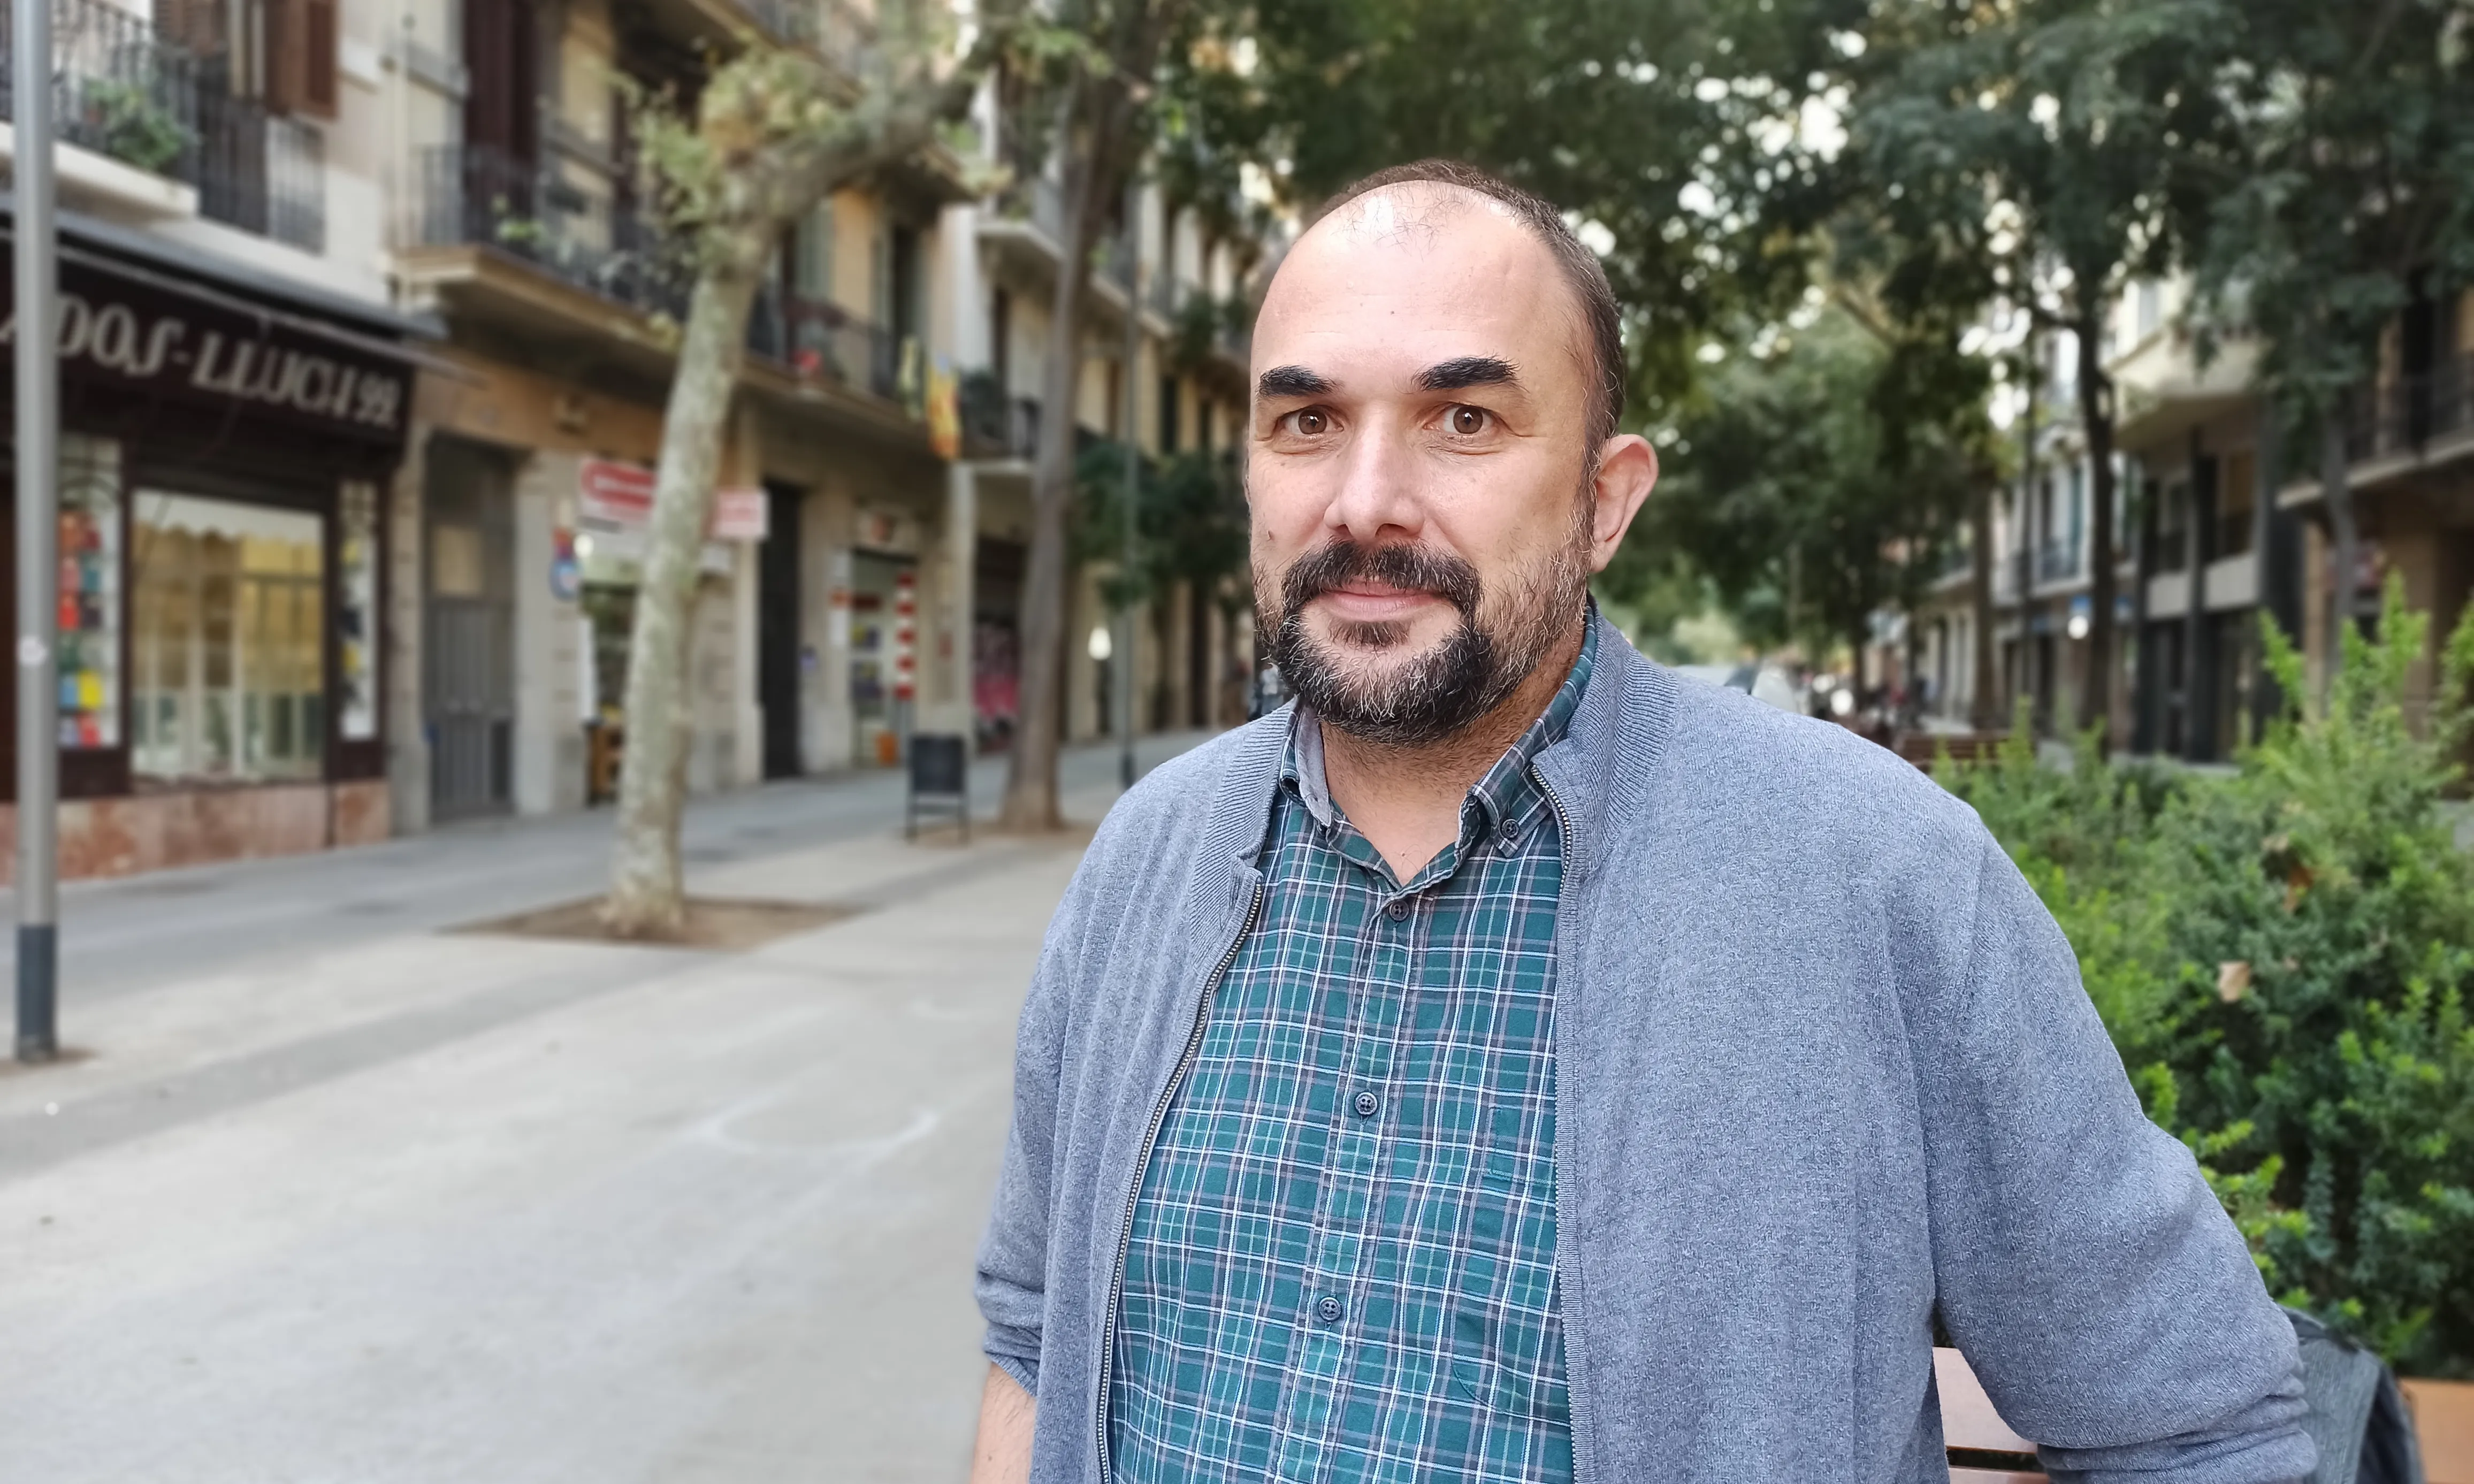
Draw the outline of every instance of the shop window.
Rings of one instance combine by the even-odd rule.
[[[365,481],[352,481],[340,487],[339,509],[336,635],[338,736],[347,742],[372,741],[378,735],[377,660],[377,499],[375,486]]]
[[[314,514],[178,494],[140,490],[133,500],[133,772],[150,780],[248,782],[314,779],[322,775],[327,725],[323,669],[325,620],[323,521]]]
[[[58,622],[59,735],[61,746],[73,749],[109,748],[120,743],[120,646],[121,516],[120,450],[117,442],[71,435],[62,436],[59,455],[60,478]]]

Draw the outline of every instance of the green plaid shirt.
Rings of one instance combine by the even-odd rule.
[[[1536,753],[1563,737],[1594,664],[1594,632],[1546,712],[1467,795],[1458,838],[1404,886],[1327,797],[1318,724],[1299,714],[1267,829],[1262,912],[1210,1003],[1203,1039],[1158,1134],[1142,1181],[1127,1253],[1109,1417],[1111,1465],[1121,1484],[1194,1484],[1569,1480],[1573,1461],[1556,1257],[1554,944],[1563,851],[1560,818],[1530,769]]]

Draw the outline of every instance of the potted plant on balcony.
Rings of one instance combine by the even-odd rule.
[[[196,134],[161,101],[146,80],[100,76],[83,81],[81,108],[84,136],[94,141],[103,153],[149,173],[164,174],[196,144]]]

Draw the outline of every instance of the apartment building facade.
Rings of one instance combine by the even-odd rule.
[[[867,11],[835,0],[561,1],[60,0],[65,449],[63,654],[64,868],[87,875],[355,842],[468,816],[581,810],[611,793],[624,742],[618,708],[685,274],[640,191],[624,93],[692,88],[750,27],[848,62],[874,42]],[[1057,255],[1037,180],[1000,201],[973,198],[964,160],[934,153],[835,196],[788,236],[751,320],[693,621],[694,790],[898,761],[913,731],[962,732],[987,749],[1009,742],[1039,359]],[[1243,392],[1243,342],[1181,353],[1178,310],[1191,297],[1236,294],[1245,253],[1146,191],[1135,259],[1121,253],[1093,296],[1079,422],[1094,438],[1130,432],[1154,454],[1225,440]],[[1143,619],[1141,729],[1235,719],[1250,627],[1184,591]],[[1078,639],[1070,735],[1107,730],[1103,682]],[[930,402],[947,394],[960,406],[958,447],[931,437]],[[1103,621],[1096,573],[1079,573],[1073,634]],[[985,149],[999,143],[992,104],[977,119]]]
[[[2375,378],[2348,407],[2345,458],[2363,547],[2355,572],[2336,572],[2329,513],[2310,430],[2276,435],[2257,379],[2254,347],[2237,338],[2202,360],[2185,326],[2186,281],[2137,281],[2114,306],[2104,358],[2115,386],[2122,543],[2110,728],[2135,754],[2223,763],[2283,704],[2263,666],[2262,618],[2299,637],[2313,685],[2325,673],[2332,605],[2343,605],[2367,627],[2389,573],[2403,580],[2408,602],[2434,615],[2433,647],[2411,675],[2412,702],[2429,701],[2439,638],[2459,619],[2474,580],[2474,293],[2415,302],[2383,334]],[[1993,531],[2000,718],[2025,695],[2040,731],[2065,730],[2079,720],[2066,704],[2086,667],[2088,556],[2083,547],[2086,466],[2065,367],[2072,347],[2054,346],[2039,391],[2045,408],[2025,477],[1999,495]],[[1918,665],[1938,681],[1930,710],[1953,724],[1972,717],[1973,571],[1955,565],[1943,575],[1922,620]]]

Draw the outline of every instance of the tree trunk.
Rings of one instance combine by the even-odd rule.
[[[1093,162],[1069,158],[1065,173],[1066,234],[1048,329],[1032,493],[1032,531],[1023,592],[1021,664],[1018,719],[1001,817],[1006,828],[1049,831],[1061,826],[1057,774],[1065,708],[1064,657],[1069,520],[1074,492],[1083,304],[1088,296],[1088,259],[1096,234],[1093,222],[1104,200]]]
[[[2340,398],[2321,417],[2321,482],[2334,540],[2335,573],[2330,587],[2322,699],[2324,705],[2343,666],[2344,638],[2355,619],[2360,556],[2358,528],[2351,496],[2343,401]]]
[[[673,937],[685,922],[679,839],[693,715],[688,676],[691,615],[732,392],[742,361],[747,318],[771,235],[752,229],[739,241],[717,245],[695,285],[668,397],[645,555],[635,609],[624,704],[625,739],[611,890],[602,908],[603,922],[616,937]]]
[[[1972,517],[1974,531],[1972,603],[1972,661],[1970,727],[1978,732],[1993,730],[2000,725],[1994,646],[1995,624],[1993,527],[1995,482],[1988,476],[1979,485]]]
[[[2091,611],[2087,666],[2083,680],[2079,724],[2097,728],[2099,753],[2111,751],[2111,700],[2114,665],[2117,564],[2115,554],[2116,480],[2112,460],[2114,449],[2114,412],[2111,383],[2101,365],[2101,304],[2085,311],[2077,328],[2079,399],[2090,465],[2091,509],[2089,552]]]
[[[2018,615],[2012,718],[2025,717],[2025,729],[2034,734],[2048,719],[2038,714],[2035,704],[2034,652],[2031,617],[2035,553],[2035,499],[2039,449],[2038,408],[2045,369],[2031,324],[2025,342],[2025,411],[2022,420],[2022,477],[2014,523],[2018,539],[2015,578]]]

